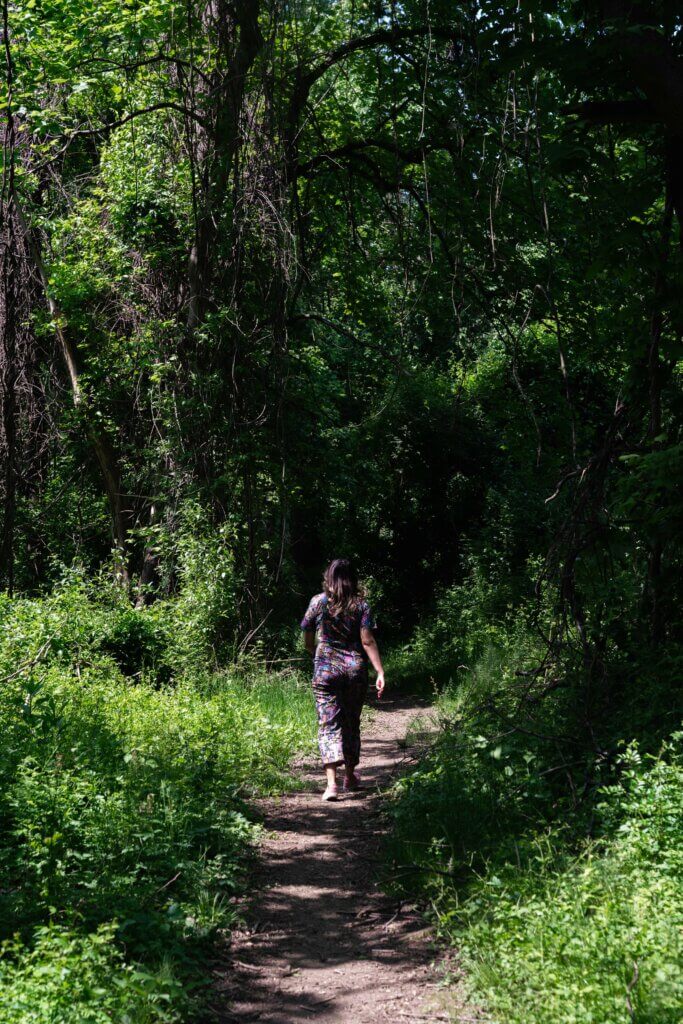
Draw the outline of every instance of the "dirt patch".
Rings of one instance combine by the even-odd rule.
[[[323,777],[317,762],[311,761],[301,767],[307,790],[261,804],[268,836],[263,843],[258,892],[247,912],[246,928],[233,934],[232,942],[216,972],[215,1020],[292,1024],[303,1020],[337,1024],[373,1024],[381,1020],[431,1022],[450,1020],[435,961],[439,959],[429,930],[416,908],[390,900],[382,893],[377,879],[378,849],[386,825],[381,812],[382,792],[415,755],[417,719],[422,718],[428,727],[428,703],[404,699],[383,699],[363,735],[361,771],[366,788],[360,793],[341,794],[338,803],[322,803]]]

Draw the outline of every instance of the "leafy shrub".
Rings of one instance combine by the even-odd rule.
[[[515,579],[517,598],[513,599],[510,575],[502,564],[488,562],[470,551],[464,582],[437,590],[431,613],[419,623],[408,643],[391,651],[392,679],[410,679],[412,687],[417,680],[429,678],[440,687],[461,680],[471,686],[473,679],[481,672],[483,661],[494,653],[499,664],[506,658],[520,664],[536,656],[538,643],[529,626],[530,620],[541,615],[547,619],[549,615],[546,594],[539,605],[519,599],[519,594],[531,594],[540,568],[539,560],[529,557]],[[499,672],[495,681],[501,682]]]
[[[126,963],[122,953],[115,945],[115,926],[110,923],[85,936],[60,926],[46,926],[36,929],[34,946],[28,950],[17,940],[5,943],[0,954],[0,1012],[4,1024],[109,1024],[113,1020],[120,1024],[170,1024],[180,1019],[179,1011],[185,1002],[179,982],[164,967],[154,973]]]
[[[421,894],[433,907],[441,934],[461,950],[464,975],[472,996],[497,1020],[512,1024],[601,1024],[634,1021],[638,1024],[675,1024],[683,1004],[683,765],[680,732],[657,753],[641,754],[635,742],[615,760],[595,761],[595,752],[574,745],[572,759],[557,750],[572,720],[565,688],[555,690],[531,722],[520,719],[515,701],[516,673],[527,667],[535,645],[529,640],[486,649],[470,671],[463,673],[437,698],[442,727],[430,752],[413,774],[398,782],[392,807],[394,831],[387,853],[391,862],[390,884],[395,888]],[[593,780],[593,789],[579,789],[584,780]]]
[[[131,680],[111,655],[111,637],[135,638],[142,665],[163,634],[163,616],[175,612],[132,612],[109,590],[98,591],[71,575],[54,594],[42,599],[0,602],[0,726],[4,741],[0,749],[0,938],[7,940],[0,977],[0,998],[8,1008],[0,1019],[19,1022],[23,1006],[36,1006],[31,1022],[51,1024],[63,1018],[49,1015],[43,994],[53,986],[56,1007],[71,985],[74,1021],[100,1022],[110,1007],[114,1019],[135,1023],[173,1020],[182,1003],[179,992],[192,987],[204,944],[218,930],[235,921],[234,898],[243,888],[250,849],[259,829],[246,818],[244,800],[252,794],[283,788],[292,754],[313,742],[315,719],[309,682],[291,672],[269,673],[248,664],[219,672],[176,673],[173,687],[164,685],[150,667]],[[60,988],[61,963],[71,979]],[[114,943],[110,952],[104,952],[104,934]],[[131,622],[145,624],[138,633],[129,628]],[[137,648],[123,645],[127,657]]]
[[[634,1021],[640,1024],[678,1024],[683,1001],[683,766],[679,733],[658,758],[641,761],[635,747],[623,758],[621,782],[602,789],[599,807],[604,833],[600,841],[583,843],[576,854],[568,855],[565,835],[558,829],[537,838],[536,852],[521,868],[513,863],[487,870],[464,903],[456,908],[447,898],[442,902],[441,927],[460,943],[471,975],[471,985],[500,1019],[527,1024],[591,1024],[598,1021]]]
[[[112,656],[123,673],[128,676],[137,676],[145,670],[151,671],[159,682],[169,682],[171,671],[166,659],[168,639],[163,630],[145,610],[125,607],[113,620],[105,635],[101,648]]]
[[[238,621],[238,602],[239,582],[235,569],[231,527],[228,522],[217,528],[211,524],[200,504],[188,502],[182,508],[179,527],[174,533],[171,551],[162,552],[162,562],[175,565],[179,584],[177,596],[149,608],[149,614],[160,619],[168,638],[168,659],[174,669],[194,670],[208,665],[215,666],[221,659],[234,653],[235,633]]]

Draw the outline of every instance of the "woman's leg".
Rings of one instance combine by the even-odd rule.
[[[339,696],[339,687],[333,681],[316,680],[313,685],[318,721],[318,740],[321,757],[329,785],[336,782],[336,767],[344,762],[342,735],[342,715]]]
[[[361,743],[360,734],[360,724],[362,709],[367,695],[368,683],[367,670],[358,675],[350,678],[341,699],[342,748],[346,775],[349,780],[353,779],[354,769],[359,764]]]

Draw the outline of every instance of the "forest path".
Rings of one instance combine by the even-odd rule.
[[[307,790],[260,802],[267,831],[261,851],[256,894],[247,911],[245,930],[234,931],[232,941],[215,973],[215,1019],[223,1024],[231,1021],[288,1024],[311,1020],[324,1024],[365,1024],[409,1020],[429,1024],[449,1020],[446,991],[440,988],[431,933],[415,907],[397,903],[382,893],[377,877],[379,845],[388,825],[382,812],[382,794],[416,752],[420,734],[430,727],[428,702],[390,696],[377,705],[372,722],[364,728],[361,769],[365,790],[351,794],[341,794],[338,803],[322,803],[322,775],[318,762],[308,758],[301,767]]]

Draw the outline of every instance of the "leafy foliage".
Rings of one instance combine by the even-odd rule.
[[[294,677],[268,679],[261,666],[293,657],[296,619],[329,557],[354,556],[378,608],[383,640],[394,641],[393,676],[442,687],[443,736],[396,806],[398,830],[420,872],[481,872],[481,919],[469,923],[473,964],[494,947],[517,979],[508,943],[518,942],[536,979],[538,945],[560,962],[560,938],[511,926],[517,912],[506,896],[493,911],[484,880],[517,870],[521,905],[566,919],[600,960],[580,910],[568,904],[572,884],[607,914],[612,870],[634,880],[656,922],[657,869],[615,833],[596,839],[598,790],[626,777],[623,744],[650,758],[680,725],[683,459],[681,17],[677,4],[489,3],[240,0],[235,2],[4,0],[3,172],[0,190],[0,578],[2,586],[0,803],[6,919],[22,933],[7,954],[21,1000],[40,957],[57,966],[64,955],[129,980],[130,956],[156,965],[124,1014],[174,1013],[173,976],[157,973],[163,949],[187,950],[206,926],[225,920],[251,833],[240,795],[272,786],[300,738],[298,720],[309,700]],[[579,994],[581,955],[542,1006],[608,1006],[667,1020],[669,995],[646,996],[670,962],[627,900],[606,943],[614,987]],[[505,991],[474,974],[502,1014],[516,1012]],[[631,932],[642,942],[643,971],[634,981],[627,948]],[[674,793],[676,761],[647,769]],[[547,831],[552,852],[534,875],[531,854]],[[118,953],[104,953],[99,942],[115,918]],[[604,867],[581,876],[583,854]]]
[[[429,753],[413,773],[395,785],[392,807],[394,830],[387,848],[388,885],[400,893],[419,894],[432,908],[441,936],[459,949],[462,965],[461,986],[497,1020],[533,1024],[586,1024],[596,1020],[678,1021],[681,1001],[682,915],[681,805],[683,790],[680,731],[660,745],[648,720],[645,729],[631,705],[609,724],[609,744],[598,754],[579,738],[580,720],[573,717],[564,687],[553,683],[539,708],[525,672],[539,660],[538,643],[519,617],[495,631],[468,619],[469,647],[481,651],[468,670],[465,665],[438,696],[439,732]],[[661,700],[656,680],[640,668],[639,685],[647,689],[639,709],[642,715],[649,700]],[[419,642],[413,655],[408,649],[400,655],[404,673],[422,666]],[[642,743],[619,740],[621,728],[641,730]],[[673,702],[671,718],[681,720],[681,703]]]
[[[313,717],[308,686],[295,675],[243,668],[212,675],[198,664],[193,677],[147,655],[161,651],[157,621],[146,610],[135,611],[105,590],[94,596],[80,579],[68,578],[49,599],[4,601],[0,661],[5,677],[0,698],[0,721],[5,739],[0,757],[3,886],[0,901],[5,943],[0,971],[0,1001],[6,1021],[119,1020],[167,1022],[186,1012],[206,941],[235,920],[234,898],[242,891],[249,851],[258,830],[245,814],[246,796],[283,785],[283,773],[293,753],[311,741]],[[190,616],[186,631],[197,625]]]

